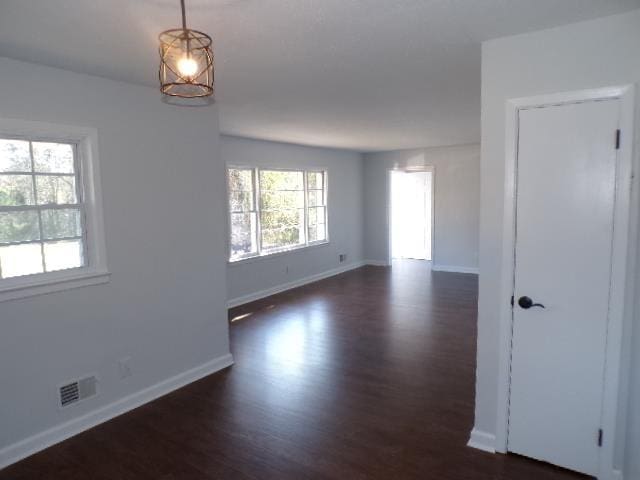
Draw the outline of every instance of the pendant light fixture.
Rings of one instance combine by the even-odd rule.
[[[186,22],[185,1],[181,0],[182,22],[182,28],[166,30],[159,35],[159,51],[160,57],[159,78],[161,91],[165,96],[191,99],[199,99],[212,96],[214,92],[214,61],[211,37],[204,33],[187,28]]]

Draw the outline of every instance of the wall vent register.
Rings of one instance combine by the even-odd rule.
[[[89,376],[66,384],[59,387],[59,397],[60,407],[66,407],[88,398],[95,396],[97,393],[97,380],[95,376]]]

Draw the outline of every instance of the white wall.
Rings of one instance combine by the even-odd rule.
[[[364,166],[365,204],[365,257],[369,260],[387,262],[389,257],[388,192],[388,173],[391,168],[403,169],[409,167],[434,166],[434,185],[435,191],[434,210],[435,236],[434,240],[433,261],[434,266],[449,267],[472,271],[478,268],[478,256],[480,149],[479,144],[365,154]]]
[[[490,435],[495,434],[497,413],[499,305],[509,299],[500,298],[505,146],[505,103],[507,99],[542,94],[633,83],[640,81],[640,10],[629,13],[528,34],[494,40],[483,44],[482,79],[482,139],[481,172],[480,256],[479,313],[475,428]],[[640,331],[640,325],[636,325],[634,345],[632,396],[629,421],[627,452],[635,452],[627,457],[627,479],[640,478],[640,410]],[[622,451],[618,448],[618,463],[622,465]],[[624,360],[628,365],[629,349],[624,352]],[[622,405],[626,400],[624,387]],[[618,437],[618,446],[623,442]]]
[[[322,168],[328,171],[328,210],[330,243],[277,255],[258,258],[228,265],[227,271],[228,299],[232,301],[338,268],[363,261],[362,155],[358,153],[321,148],[317,148],[228,136],[221,136],[222,159],[229,165],[252,165],[260,167],[299,168]],[[343,253],[348,255],[346,262],[340,264],[338,256]]]
[[[0,303],[0,461],[6,461],[10,445],[224,355],[229,353],[225,274],[225,172],[219,153],[218,115],[216,108],[181,108],[163,104],[157,90],[0,58],[0,117],[95,127],[98,131],[108,263],[112,275],[110,283]],[[99,396],[60,411],[55,400],[59,383],[93,372],[99,376]],[[130,356],[133,376],[120,381],[116,360]]]

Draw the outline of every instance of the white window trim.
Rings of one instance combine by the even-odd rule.
[[[0,118],[0,136],[10,137],[34,141],[65,142],[76,144],[77,164],[79,168],[79,185],[82,195],[84,217],[86,265],[78,268],[0,279],[0,302],[109,282],[110,276],[107,266],[98,153],[98,141],[97,130],[92,128]]]
[[[230,266],[253,262],[257,260],[275,257],[302,250],[330,244],[329,227],[329,201],[329,192],[328,169],[324,167],[289,168],[235,164],[228,164],[226,168],[227,215],[227,262]],[[260,213],[260,194],[259,175],[261,170],[270,171],[297,172],[303,172],[304,212],[305,244],[271,249],[263,251],[262,247]],[[254,254],[249,254],[231,259],[231,243],[230,239],[231,229],[231,220],[229,180],[229,169],[237,169],[252,170],[254,182],[253,187],[257,226],[257,239],[258,252]],[[325,240],[308,242],[308,199],[307,176],[308,172],[322,172],[324,177],[325,219]]]

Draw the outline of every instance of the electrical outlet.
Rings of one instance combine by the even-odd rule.
[[[339,262],[342,263],[346,261],[347,255],[345,254],[339,254]]]
[[[132,372],[130,363],[131,359],[131,357],[123,357],[125,358],[121,358],[118,362],[118,370],[120,378],[120,379],[124,379],[129,377],[132,376]]]

